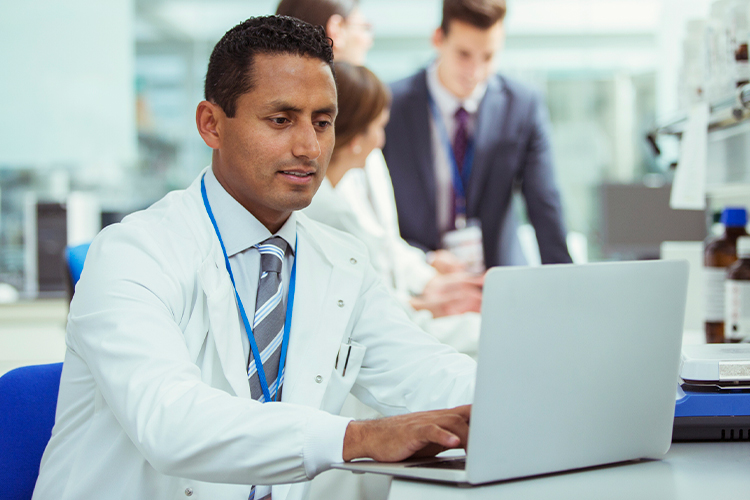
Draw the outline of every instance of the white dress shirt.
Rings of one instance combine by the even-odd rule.
[[[486,82],[480,83],[469,97],[463,100],[456,97],[441,83],[438,75],[439,59],[427,69],[427,85],[430,95],[435,102],[440,112],[441,117],[435,117],[430,109],[431,120],[430,124],[434,163],[436,187],[437,191],[436,196],[437,222],[441,234],[454,228],[454,223],[451,219],[453,191],[452,166],[449,157],[449,152],[441,138],[436,119],[442,120],[449,137],[452,142],[456,127],[454,115],[461,106],[469,113],[468,134],[473,137],[476,127],[479,107],[488,87]]]

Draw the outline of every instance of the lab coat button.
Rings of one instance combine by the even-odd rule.
[[[321,375],[317,375],[315,378],[316,383],[320,384],[322,382],[323,378]]]
[[[338,302],[338,306],[342,308],[344,307],[344,302],[343,300],[339,300]]]
[[[357,260],[355,258],[351,258],[350,261],[350,263],[354,265],[355,264],[357,264]]]
[[[185,489],[185,495],[189,497],[193,495],[193,489],[189,487]]]

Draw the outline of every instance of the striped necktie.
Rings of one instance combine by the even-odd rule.
[[[272,237],[255,246],[261,255],[260,277],[256,299],[256,307],[252,329],[259,350],[272,401],[278,387],[279,397],[275,400],[280,401],[280,387],[283,382],[283,370],[277,386],[276,381],[284,331],[285,313],[283,303],[283,290],[281,272],[287,244],[281,237]],[[252,398],[265,403],[265,399],[260,384],[256,364],[251,350],[248,363],[248,376]],[[253,486],[248,500],[271,500],[271,486]]]
[[[280,387],[283,383],[283,370],[277,383],[278,368],[284,331],[285,314],[283,300],[283,289],[281,275],[283,261],[287,247],[287,242],[280,237],[276,236],[268,239],[256,246],[260,253],[261,259],[261,272],[256,299],[256,306],[252,328],[255,340],[257,344],[270,394],[272,401],[278,389],[279,395],[275,400],[280,401]],[[260,385],[256,363],[251,350],[248,362],[248,376],[251,392],[251,397],[262,402],[266,402]]]

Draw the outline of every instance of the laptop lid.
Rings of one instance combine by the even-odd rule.
[[[477,484],[640,458],[661,458],[670,447],[686,295],[688,264],[682,261],[648,261],[492,269],[485,275],[477,379],[471,423],[466,469],[468,483]]]

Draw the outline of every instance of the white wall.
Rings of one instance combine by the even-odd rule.
[[[134,162],[136,158],[136,137],[133,78],[134,58],[133,25],[134,11],[133,0],[25,0],[0,2],[0,89],[2,116],[0,120],[0,167],[24,167],[41,168],[53,166],[74,167],[99,163],[121,165]]]

